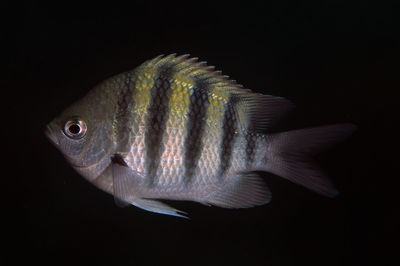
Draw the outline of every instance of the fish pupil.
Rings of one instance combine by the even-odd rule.
[[[71,134],[75,135],[79,133],[81,129],[79,125],[77,124],[73,124],[71,125],[70,125],[68,129]]]

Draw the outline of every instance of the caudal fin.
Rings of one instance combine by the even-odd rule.
[[[330,180],[320,169],[311,157],[313,155],[320,152],[338,142],[343,140],[356,130],[356,126],[352,124],[339,124],[327,126],[290,131],[269,135],[270,142],[268,147],[267,166],[267,171],[285,178],[293,182],[301,185],[318,193],[329,197],[333,197],[337,195],[338,191]]]

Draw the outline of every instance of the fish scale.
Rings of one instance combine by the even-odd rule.
[[[176,216],[183,216],[182,212],[162,203],[156,199],[188,200],[226,208],[246,208],[268,203],[272,197],[268,188],[256,171],[266,171],[283,177],[325,196],[335,196],[337,191],[332,183],[313,163],[312,155],[348,136],[356,127],[351,124],[342,124],[269,134],[275,122],[294,106],[284,98],[255,93],[243,87],[202,62],[188,56],[169,55],[157,57],[144,63],[135,69],[112,77],[98,85],[79,101],[73,104],[47,126],[47,136],[79,173],[99,188],[113,195],[118,206],[130,204],[149,211]],[[70,131],[69,124],[79,128],[79,132]]]
[[[246,143],[245,151],[246,155],[245,163],[246,161],[246,167],[251,167],[253,164],[255,155],[256,147],[256,136],[250,132],[245,132],[244,136]]]

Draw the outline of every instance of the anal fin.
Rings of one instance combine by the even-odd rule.
[[[234,181],[221,189],[212,194],[210,197],[205,200],[205,203],[225,208],[247,208],[255,206],[269,203],[271,199],[271,194],[268,188],[264,182],[258,174],[254,172],[248,172],[246,173],[241,173],[236,176]]]

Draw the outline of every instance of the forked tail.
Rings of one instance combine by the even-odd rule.
[[[267,149],[266,168],[267,171],[285,178],[293,182],[301,185],[318,193],[329,197],[333,197],[337,195],[338,191],[330,180],[320,169],[311,157],[313,155],[325,149],[334,144],[343,140],[356,130],[356,126],[352,124],[339,124],[306,129],[295,130],[269,135],[269,144]]]

